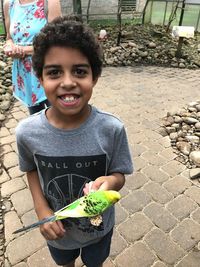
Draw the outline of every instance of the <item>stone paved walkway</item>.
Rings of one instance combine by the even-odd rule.
[[[115,114],[123,120],[126,126],[135,165],[135,175],[128,176],[126,184],[121,192],[123,197],[117,207],[117,222],[110,256],[104,267],[164,267],[168,266],[183,267],[200,267],[200,261],[200,189],[197,182],[192,183],[188,177],[188,171],[185,166],[174,160],[175,156],[170,146],[169,137],[162,137],[159,133],[161,120],[167,113],[183,107],[190,102],[199,100],[200,84],[200,71],[173,69],[153,67],[138,67],[134,68],[106,68],[94,91],[92,102],[98,107]],[[11,266],[20,267],[56,267],[48,253],[44,240],[37,229],[13,236],[13,231],[36,220],[32,202],[25,175],[19,171],[14,131],[18,121],[27,116],[27,110],[17,102],[10,112],[0,132],[3,162],[5,170],[0,177],[1,192],[6,210],[4,218],[6,250],[5,257],[5,267]],[[82,261],[77,261],[77,267],[83,266]]]

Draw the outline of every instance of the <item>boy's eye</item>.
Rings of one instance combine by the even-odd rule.
[[[48,70],[47,73],[47,75],[51,77],[51,78],[55,78],[59,76],[61,74],[61,70],[57,69],[51,69],[53,70]]]
[[[86,69],[80,68],[75,68],[74,70],[74,74],[79,77],[85,77],[87,75],[88,71]]]

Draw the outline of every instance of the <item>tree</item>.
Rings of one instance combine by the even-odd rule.
[[[177,14],[177,11],[179,7],[179,4],[183,1],[181,0],[173,0],[171,13],[169,17],[169,19],[166,30],[168,33],[170,29],[170,27],[172,23],[176,18]]]
[[[78,15],[82,15],[82,9],[81,0],[73,0],[73,9],[74,13]]]

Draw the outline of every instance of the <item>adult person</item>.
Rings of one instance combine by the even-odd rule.
[[[31,114],[35,113],[50,105],[44,92],[44,90],[37,77],[36,77],[32,68],[32,56],[33,48],[32,43],[33,39],[40,31],[44,27],[46,23],[61,15],[61,8],[59,0],[5,0],[4,5],[4,10],[6,30],[7,31],[6,42],[4,46],[4,51],[6,55],[13,58],[12,75],[13,93],[14,97],[21,101],[24,105],[28,107],[30,115]]]

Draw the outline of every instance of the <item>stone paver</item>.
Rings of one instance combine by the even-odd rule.
[[[164,188],[159,184],[154,182],[150,182],[144,186],[144,190],[152,196],[153,200],[162,204],[164,204],[170,201],[173,197],[174,196],[170,193]]]
[[[199,251],[193,251],[187,255],[176,265],[174,266],[177,267],[199,267],[200,258],[200,254]]]
[[[17,166],[18,162],[18,157],[16,153],[15,152],[11,152],[7,154],[6,155],[4,161],[4,165],[6,169],[7,169]]]
[[[181,195],[179,196],[167,204],[167,208],[174,216],[180,220],[188,216],[189,216],[190,213],[195,210],[198,206],[193,200],[184,195]]]
[[[4,183],[5,182],[10,180],[10,178],[8,174],[4,169],[2,173],[0,176],[0,184]]]
[[[148,177],[142,173],[140,172],[136,172],[132,175],[127,177],[125,186],[130,190],[133,190],[141,188],[146,183],[149,181]]]
[[[170,177],[156,166],[148,166],[143,169],[143,173],[153,181],[160,183],[162,183],[168,180],[169,178]]]
[[[196,243],[199,242],[200,238],[200,225],[192,220],[190,219],[186,219],[180,223],[171,233],[172,238],[183,248],[186,250],[193,248]]]
[[[178,221],[175,217],[168,212],[163,206],[158,203],[152,203],[145,207],[144,212],[152,221],[154,224],[164,231],[168,232],[168,231],[172,229]]]
[[[33,209],[33,203],[30,191],[27,189],[23,189],[25,190],[21,190],[13,194],[12,193],[11,200],[12,202],[14,207],[19,215],[21,216],[22,215],[28,211],[31,211],[29,210]]]
[[[10,134],[9,130],[5,127],[1,127],[0,132],[0,136],[1,138],[4,137],[11,135]]]
[[[45,247],[35,253],[29,257],[27,262],[28,264],[28,266],[33,267],[35,266],[40,267],[55,267],[57,266],[51,258],[47,247]]]
[[[117,229],[126,240],[128,240],[128,242],[133,242],[140,239],[141,238],[153,227],[153,223],[142,213],[135,213],[131,218],[120,224],[120,225]],[[142,228],[141,226],[142,224]]]
[[[174,264],[180,257],[184,255],[184,250],[179,247],[169,236],[160,230],[158,229],[154,229],[147,234],[144,240],[145,240],[149,247],[155,251],[155,252],[161,260],[169,264]]]
[[[191,182],[186,178],[182,176],[178,175],[164,183],[163,185],[166,189],[167,191],[172,193],[175,197],[176,196],[182,193],[188,188],[191,186]]]
[[[128,244],[126,240],[122,237],[118,231],[115,231],[113,235],[112,241],[113,239],[113,241],[111,245],[111,250],[110,255],[112,259],[113,257],[113,259],[124,251],[128,246]]]
[[[4,217],[5,223],[5,239],[6,243],[10,242],[12,239],[16,238],[16,235],[11,234],[18,229],[22,227],[22,225],[19,218],[17,213],[14,211],[10,211],[5,214],[5,219]]]
[[[122,199],[116,206],[116,223],[111,248],[110,256],[105,263],[103,267],[200,267],[200,185],[198,181],[191,181],[189,177],[189,170],[183,165],[175,160],[176,156],[170,144],[170,140],[162,128],[162,118],[166,116],[168,112],[172,113],[191,102],[199,100],[200,69],[196,71],[166,68],[137,66],[132,68],[106,68],[95,89],[91,103],[106,111],[111,112],[120,118],[124,123],[127,130],[131,152],[134,160],[135,170],[134,174],[127,176],[126,184],[121,191]],[[16,235],[12,233],[19,227],[27,225],[37,220],[27,182],[26,176],[18,170],[17,150],[15,136],[15,128],[20,120],[28,116],[27,109],[17,101],[8,113],[0,130],[1,146],[0,153],[2,157],[4,170],[0,175],[1,192],[5,209],[4,219],[5,247],[5,255],[0,257],[0,261],[4,258],[4,267],[52,267],[56,266],[50,256],[44,239],[38,229]],[[76,267],[84,267],[80,257],[76,263]]]
[[[13,265],[22,261],[46,245],[44,244],[46,243],[44,239],[41,235],[38,229],[35,229],[25,234],[10,242],[7,247],[6,252],[8,256],[8,258],[12,265]]]
[[[20,177],[24,175],[24,173],[20,171],[18,166],[17,166],[10,168],[8,171],[9,176],[12,178]]]
[[[150,264],[153,264],[155,257],[154,255],[149,249],[146,245],[141,242],[139,242],[131,246],[126,250],[121,254],[123,255],[118,256],[116,259],[117,266],[122,267],[126,266],[143,267],[147,267],[152,265]]]
[[[196,186],[191,186],[193,187],[188,188],[185,193],[187,196],[194,200],[194,201],[200,205],[200,188]]]
[[[1,139],[1,145],[10,144],[11,144],[11,143],[16,141],[16,139],[14,135],[11,135],[3,137]]]
[[[141,210],[151,201],[151,197],[145,191],[141,190],[136,190],[130,194],[126,197],[121,200],[121,203],[124,208],[130,213],[132,214],[133,213]]]
[[[25,188],[25,184],[22,178],[15,178],[17,179],[13,179],[6,182],[2,184],[1,191],[1,196],[3,197],[7,197],[20,190],[24,188]]]

